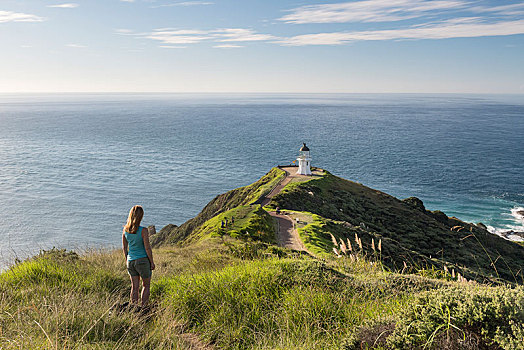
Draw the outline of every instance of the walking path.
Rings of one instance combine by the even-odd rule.
[[[296,175],[291,175],[290,171],[286,170],[287,169],[292,169],[291,171],[297,172],[296,171],[296,167],[295,169],[291,168],[281,168],[282,170],[286,172],[286,177],[274,188],[269,192],[261,202],[261,206],[266,206],[271,200],[274,196],[281,192],[282,189],[290,182],[293,177],[298,176],[295,174]]]
[[[286,215],[277,213],[273,211],[267,212],[275,219],[278,225],[277,232],[277,242],[279,246],[301,251],[306,251],[306,249],[300,238],[296,229],[295,229],[293,220]],[[303,175],[297,175],[295,171],[299,168],[295,167],[280,168],[286,172],[286,177],[268,194],[264,198],[261,203],[262,206],[266,206],[274,196],[281,192],[282,189],[294,178],[299,177],[303,177]]]
[[[273,211],[267,212],[275,219],[278,225],[277,232],[277,240],[278,246],[284,247],[299,251],[304,251],[308,252],[300,238],[297,231],[294,226],[294,221],[289,216],[282,214],[278,214]],[[280,168],[286,172],[286,177],[274,188],[269,192],[261,202],[261,206],[266,206],[274,196],[281,192],[284,187],[294,178],[305,177],[304,175],[296,175],[297,167]],[[202,342],[196,334],[190,333],[184,333],[177,336],[179,336],[188,350],[212,350],[216,348],[211,344],[206,344]]]
[[[276,219],[278,226],[277,243],[279,246],[289,248],[294,250],[305,251],[305,247],[300,239],[297,231],[294,227],[294,221],[286,215],[280,214],[276,214],[276,212],[268,212],[272,217]]]
[[[277,232],[277,240],[278,246],[284,247],[299,251],[304,251],[308,252],[300,238],[297,231],[294,226],[294,221],[289,216],[282,214],[278,214],[273,211],[267,212],[275,219],[278,225]],[[292,179],[301,177],[308,178],[302,175],[297,175],[295,171],[299,168],[295,167],[280,168],[286,172],[286,177],[274,188],[269,192],[261,202],[261,206],[266,206],[274,196],[281,192],[282,190]],[[188,349],[193,350],[213,350],[214,346],[210,344],[204,344],[196,334],[190,333],[179,334],[179,338],[184,342]]]

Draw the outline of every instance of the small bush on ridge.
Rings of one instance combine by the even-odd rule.
[[[490,345],[509,350],[524,348],[524,290],[520,288],[512,289],[505,287],[490,287],[474,285],[437,290],[422,293],[413,301],[412,305],[400,320],[394,333],[389,340],[391,346],[398,349],[414,348],[422,346],[431,346],[438,338],[455,336],[464,339],[473,333]]]

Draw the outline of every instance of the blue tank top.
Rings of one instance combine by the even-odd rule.
[[[146,252],[141,232],[144,227],[140,226],[135,234],[130,234],[132,233],[125,232],[125,237],[128,243],[128,253],[127,260],[130,261],[135,260],[141,258],[147,257],[147,252]]]

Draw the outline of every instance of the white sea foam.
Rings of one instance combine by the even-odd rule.
[[[487,228],[489,232],[497,235],[502,236],[502,233],[508,231],[506,228],[496,228],[490,225],[486,225]]]
[[[504,227],[498,228],[488,225],[487,226],[489,232],[496,234],[506,239],[514,241],[524,241],[524,207],[515,207],[511,209],[511,217],[514,219],[515,223],[514,225],[505,225]],[[516,233],[520,233],[520,235],[516,234],[508,234],[509,231],[512,231]]]
[[[512,235],[508,235],[507,238],[511,241],[513,241],[524,242],[524,238],[520,237],[522,236]]]
[[[523,229],[524,227],[524,207],[516,207],[512,209],[511,210],[511,214],[515,219],[521,226]]]

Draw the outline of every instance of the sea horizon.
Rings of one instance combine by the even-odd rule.
[[[4,126],[0,132],[1,170],[0,197],[9,207],[0,220],[7,239],[0,247],[2,255],[12,262],[12,253],[24,257],[52,247],[118,247],[119,231],[129,206],[141,201],[145,204],[147,222],[161,227],[170,223],[179,224],[194,216],[216,195],[253,182],[276,165],[290,163],[297,155],[299,146],[305,141],[312,149],[313,165],[324,168],[337,175],[401,198],[416,196],[422,199],[428,209],[439,210],[466,221],[483,222],[494,232],[524,229],[524,223],[514,213],[524,206],[524,195],[519,189],[523,182],[523,165],[518,160],[523,151],[518,147],[522,130],[521,121],[524,109],[524,95],[507,94],[303,93],[132,93],[8,94],[0,93],[0,121]],[[82,238],[94,223],[101,226],[89,239]],[[136,144],[131,137],[143,133],[142,144]]]

